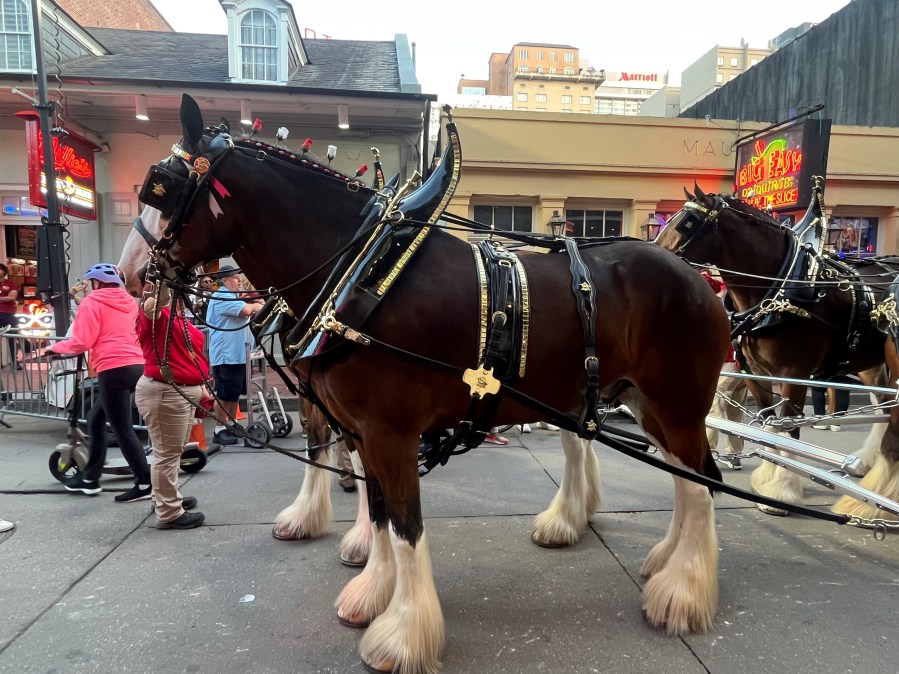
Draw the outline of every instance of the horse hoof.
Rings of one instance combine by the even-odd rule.
[[[762,512],[769,515],[780,517],[785,517],[789,515],[789,512],[785,510],[769,506],[762,504],[756,504],[756,507]]]
[[[352,568],[359,568],[364,567],[367,563],[367,557],[363,557],[358,559],[340,556],[339,560],[342,565]]]
[[[543,548],[554,549],[569,547],[569,544],[565,543],[551,542],[545,542],[541,541],[536,538],[536,532],[531,533],[531,541],[536,545]]]
[[[395,670],[395,664],[391,664],[388,662],[383,662],[376,665],[371,665],[363,660],[362,661],[363,667],[369,672],[373,674],[389,674]]]
[[[343,625],[351,628],[358,629],[369,627],[370,621],[359,614],[354,614],[350,616],[343,616],[338,612],[337,617],[339,622]],[[393,671],[389,669],[383,671]],[[382,670],[373,670],[377,672]]]
[[[308,537],[301,536],[297,536],[290,533],[288,529],[282,528],[278,525],[274,525],[272,531],[272,536],[278,540],[285,541],[302,540]]]

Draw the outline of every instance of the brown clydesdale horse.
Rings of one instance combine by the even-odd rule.
[[[455,426],[466,414],[472,393],[457,372],[478,366],[480,295],[476,265],[469,244],[433,226],[366,324],[349,326],[372,338],[369,346],[348,341],[321,355],[296,362],[294,367],[344,431],[352,436],[365,469],[373,537],[367,566],[337,597],[337,615],[346,625],[369,626],[359,646],[364,664],[378,671],[437,672],[444,638],[444,623],[434,583],[420,500],[417,456],[421,432]],[[201,181],[194,175],[184,188],[193,192],[162,213],[170,222],[168,246],[159,259],[164,274],[175,281],[206,260],[232,255],[257,288],[276,287],[297,315],[302,317],[321,289],[335,255],[351,244],[373,194],[345,177],[320,171],[245,142],[232,143],[222,129],[204,129],[199,106],[185,95],[181,110],[183,137],[175,155],[161,163],[168,175],[184,175],[203,158],[212,166]],[[631,240],[581,248],[581,254],[596,287],[595,340],[599,363],[599,392],[604,399],[621,398],[668,462],[720,480],[720,474],[709,449],[704,424],[728,344],[728,325],[722,306],[704,280],[673,254],[649,243]],[[575,430],[587,387],[584,332],[578,312],[567,255],[555,253],[522,257],[529,285],[531,313],[526,373],[501,397],[492,423],[516,424],[549,417]],[[707,630],[713,623],[717,601],[717,545],[712,496],[707,488],[677,477],[672,523],[664,539],[649,552],[641,572],[650,577],[644,588],[644,610],[648,621],[675,634]],[[561,439],[567,456],[594,457],[589,441],[566,431]],[[595,470],[582,460],[574,480],[596,479]],[[587,520],[583,502],[567,518],[582,524]],[[539,401],[545,408],[533,408],[520,393]],[[418,191],[430,189],[431,179]]]
[[[780,223],[768,213],[734,197],[704,193],[695,185],[695,196],[685,191],[688,203],[671,218],[655,242],[698,266],[716,265],[727,287],[734,309],[734,326],[742,324],[741,348],[751,373],[795,379],[826,378],[840,374],[857,373],[866,385],[887,387],[885,357],[894,378],[898,372],[895,347],[867,316],[883,296],[899,269],[896,259],[848,260],[826,254],[812,256],[811,268],[817,279],[812,286],[807,268],[800,269],[803,244],[799,232],[821,216],[821,187],[816,183],[814,200],[805,218],[794,228]],[[899,497],[899,411],[892,407],[890,423],[875,424],[863,450],[856,452],[868,469],[860,485],[894,501]],[[800,503],[803,490],[798,475],[764,461],[752,476],[752,485],[757,492],[784,502]],[[850,496],[842,496],[834,506],[835,512],[867,518],[893,517]],[[806,386],[783,384],[784,416],[801,416],[805,404]],[[774,406],[770,388],[759,385],[751,387],[762,410]],[[759,505],[760,510],[773,511],[770,507]]]

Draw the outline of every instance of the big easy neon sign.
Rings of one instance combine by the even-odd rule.
[[[762,209],[770,206],[780,211],[788,211],[805,207],[811,197],[812,175],[825,176],[830,133],[830,120],[807,120],[800,123],[752,138],[748,142],[738,145],[736,154],[735,185],[739,197]]]
[[[56,189],[61,213],[88,220],[95,220],[97,216],[95,180],[94,153],[100,150],[98,146],[75,133],[67,132],[63,135],[54,135],[52,141],[56,178]],[[33,205],[47,207],[47,185],[43,159],[42,136],[39,126],[39,116],[36,112],[27,111],[16,113],[26,121],[26,136],[28,156],[29,198]]]

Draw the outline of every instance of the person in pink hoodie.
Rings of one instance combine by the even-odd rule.
[[[145,453],[132,425],[132,395],[144,369],[144,356],[136,336],[137,302],[124,288],[124,282],[115,265],[103,263],[91,266],[82,277],[91,284],[91,291],[80,304],[72,326],[70,338],[57,342],[47,349],[47,353],[73,355],[88,351],[90,364],[97,373],[96,384],[100,401],[95,400],[87,419],[91,455],[84,470],[63,482],[67,490],[92,495],[100,492],[99,478],[106,458],[107,448],[106,424],[108,420],[118,441],[122,454],[133,471],[135,487],[114,497],[118,503],[149,499],[151,495],[151,476]]]

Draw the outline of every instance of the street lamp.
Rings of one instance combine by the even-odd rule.
[[[566,224],[558,210],[554,210],[548,224],[553,237],[557,239],[564,238]]]
[[[644,240],[650,241],[654,241],[665,224],[664,220],[657,217],[655,213],[650,213],[644,222],[640,226],[642,234]]]

